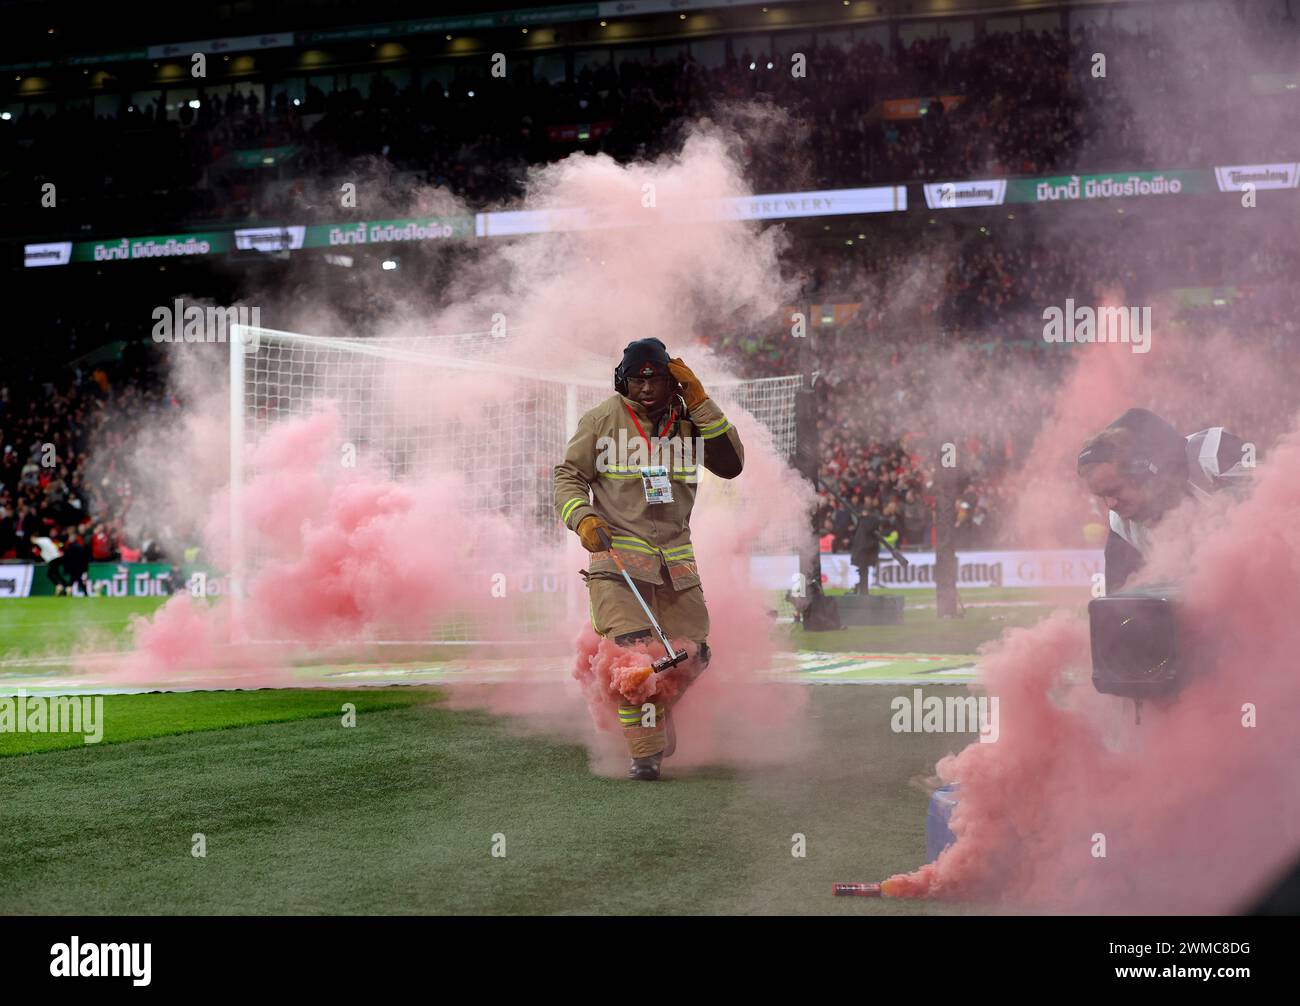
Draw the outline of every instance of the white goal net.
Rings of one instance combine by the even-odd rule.
[[[240,490],[258,473],[246,470],[251,447],[284,421],[309,416],[325,406],[336,412],[345,440],[400,483],[438,471],[454,471],[465,487],[463,502],[468,510],[500,515],[537,531],[539,544],[559,549],[565,532],[552,510],[552,473],[581,414],[612,394],[612,368],[599,361],[549,360],[550,367],[584,375],[562,377],[504,362],[488,332],[422,339],[344,339],[238,326],[231,341],[230,391],[233,578],[242,579],[256,571],[258,559],[247,550]],[[726,411],[738,407],[768,428],[777,454],[792,460],[796,445],[795,404],[801,378],[791,376],[709,384],[710,393]],[[552,625],[572,606],[575,590],[537,591],[515,626],[526,636],[529,627]],[[481,633],[463,613],[452,613],[430,629],[430,639],[447,642],[473,642]]]

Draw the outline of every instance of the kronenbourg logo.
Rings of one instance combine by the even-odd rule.
[[[302,225],[294,226],[239,229],[235,231],[236,247],[241,250],[254,250],[264,252],[272,252],[303,249],[306,227]]]
[[[923,186],[927,206],[931,209],[946,209],[970,206],[985,206],[1002,205],[1005,199],[1007,184],[1006,179],[929,183]]]
[[[1247,185],[1253,185],[1255,190],[1268,189],[1283,189],[1300,187],[1300,164],[1292,163],[1222,166],[1214,168],[1219,191],[1234,192],[1241,191]]]
[[[25,245],[25,267],[59,266],[69,264],[72,252],[72,242],[52,242]]]

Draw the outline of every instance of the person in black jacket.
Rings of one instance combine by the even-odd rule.
[[[1118,591],[1142,566],[1150,546],[1150,532],[1164,515],[1189,496],[1203,499],[1222,488],[1241,483],[1250,473],[1244,461],[1244,441],[1220,427],[1213,427],[1184,437],[1162,418],[1146,409],[1132,408],[1084,444],[1078,459],[1078,473],[1109,509],[1110,532],[1105,547],[1105,582],[1107,594]]]
[[[862,594],[869,593],[869,572],[879,562],[879,536],[881,532],[881,520],[870,510],[862,510],[850,542],[850,562],[858,569],[859,577],[855,592]]]

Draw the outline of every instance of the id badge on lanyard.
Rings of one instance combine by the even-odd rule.
[[[672,487],[668,469],[664,466],[647,466],[640,469],[647,504],[673,503]]]

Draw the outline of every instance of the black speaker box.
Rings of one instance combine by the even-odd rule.
[[[833,631],[842,628],[839,618],[838,610],[832,598],[819,594],[808,599],[808,604],[802,615],[802,623],[805,631]]]
[[[841,621],[844,625],[890,625],[899,624],[903,621],[904,599],[900,596],[893,596],[847,594],[835,597]]]

